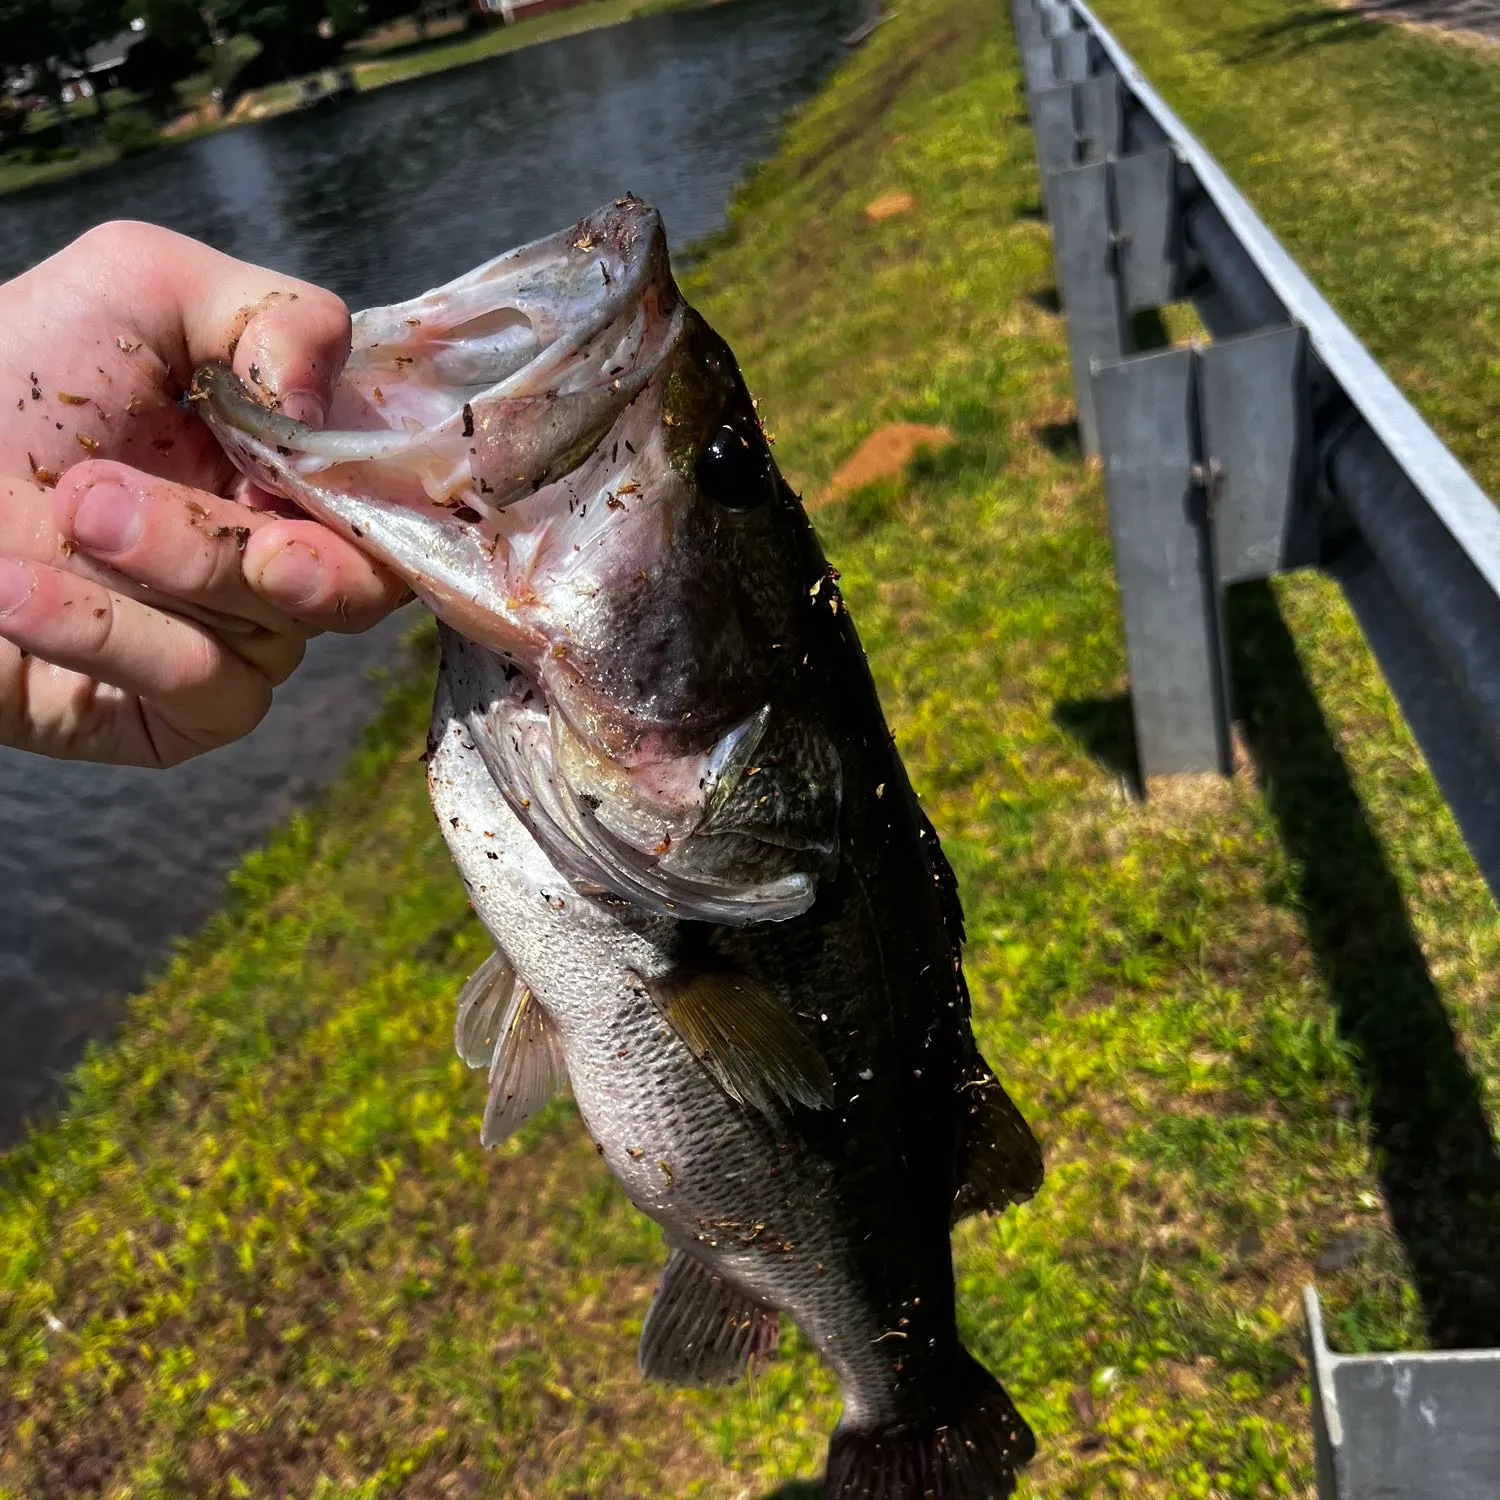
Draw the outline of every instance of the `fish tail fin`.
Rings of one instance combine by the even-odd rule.
[[[924,1421],[893,1424],[875,1429],[836,1429],[831,1442],[824,1489],[825,1500],[903,1500],[920,1495],[926,1500],[1001,1500],[1014,1491],[1018,1472],[1036,1452],[1033,1434],[999,1382],[965,1352],[959,1351],[960,1366],[948,1403]]]

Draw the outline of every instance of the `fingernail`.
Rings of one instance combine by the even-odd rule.
[[[327,572],[316,551],[303,543],[292,540],[271,557],[261,572],[259,583],[261,591],[270,597],[272,602],[291,609],[312,604],[327,588]]]
[[[281,411],[288,417],[316,428],[321,428],[326,418],[326,409],[322,398],[315,392],[307,390],[295,390],[285,394],[281,399]]]
[[[90,553],[110,555],[126,551],[140,540],[142,528],[142,504],[139,496],[116,483],[101,483],[87,490],[73,519],[72,530],[73,541]]]
[[[0,618],[7,616],[23,603],[35,590],[37,581],[34,571],[26,564],[17,560],[0,557]]]

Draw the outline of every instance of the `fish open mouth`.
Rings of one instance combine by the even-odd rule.
[[[684,307],[671,276],[660,217],[639,199],[623,198],[563,233],[512,251],[412,301],[359,313],[354,317],[351,351],[322,430],[294,421],[260,401],[228,367],[210,364],[197,372],[188,396],[241,470],[351,539],[393,569],[441,616],[476,640],[514,651],[518,647],[517,597],[504,568],[519,529],[503,523],[504,512],[571,473],[593,452],[623,410],[640,394],[679,335]]]

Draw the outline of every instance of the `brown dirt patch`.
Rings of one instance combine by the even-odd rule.
[[[872,222],[877,222],[911,211],[915,201],[911,193],[903,191],[891,191],[879,195],[868,203],[863,210],[865,217]]]
[[[899,476],[918,451],[945,447],[954,440],[951,430],[944,426],[905,422],[886,424],[869,435],[844,464],[837,469],[816,504],[824,504],[841,499],[863,486],[879,480]]]

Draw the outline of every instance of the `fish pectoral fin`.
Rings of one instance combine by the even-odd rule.
[[[568,1082],[565,1060],[556,1027],[528,987],[516,981],[513,1000],[504,1020],[490,1073],[489,1090],[481,1131],[481,1143],[488,1148],[499,1144],[544,1107]]]
[[[811,1108],[826,1108],[833,1100],[833,1080],[818,1048],[805,1034],[794,1017],[762,983],[741,972],[682,970],[643,985],[685,1045],[733,1100],[770,1116],[778,1103],[799,1102]]]
[[[517,980],[515,971],[505,954],[497,949],[479,967],[461,989],[457,1000],[455,1028],[455,1050],[467,1066],[474,1069],[493,1067],[505,1019],[513,999]]]
[[[730,1384],[741,1377],[753,1356],[769,1354],[775,1347],[780,1330],[777,1310],[747,1298],[690,1253],[674,1247],[670,1253],[643,1327],[638,1353],[639,1369],[649,1379],[666,1384],[704,1387]]]
[[[1044,1172],[1040,1147],[1028,1125],[995,1076],[987,1070],[967,1082],[960,1091],[966,1113],[952,1217],[954,1222],[977,1212],[998,1212],[1012,1204],[1030,1199],[1040,1187]]]

